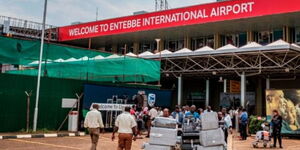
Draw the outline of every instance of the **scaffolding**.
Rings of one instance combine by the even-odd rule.
[[[4,34],[23,37],[36,39],[40,39],[42,31],[42,23],[15,18],[11,17],[4,16],[0,16],[0,31],[3,35]],[[45,28],[46,29],[45,34],[45,40],[52,41],[57,41],[58,37],[58,28],[52,25],[46,25]]]
[[[167,0],[155,0],[155,11],[158,11],[165,10],[169,9],[169,4]]]

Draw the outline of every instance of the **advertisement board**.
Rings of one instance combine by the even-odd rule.
[[[156,12],[110,19],[74,25],[67,26],[59,28],[59,41],[64,41],[108,35],[119,34],[124,33],[141,31],[158,29],[174,27],[197,24],[230,20],[255,17],[260,16],[294,12],[300,11],[300,5],[294,5],[300,2],[297,0],[274,0],[270,1],[266,0],[234,0],[232,1],[228,1],[187,7]]]
[[[284,90],[266,90],[266,114],[268,119],[271,119],[273,110],[278,110],[283,119],[282,133],[285,134],[300,134],[300,89],[290,89]]]
[[[129,87],[115,86],[101,85],[85,84],[84,87],[83,109],[87,109],[89,110],[91,105],[94,103],[98,103],[102,104],[100,105],[102,110],[107,109],[120,109],[119,105],[114,105],[110,104],[108,105],[104,105],[107,101],[112,99],[113,97],[117,97],[117,99],[120,99],[127,100],[127,104],[133,104],[134,102],[135,97],[136,99],[138,93],[140,94],[144,94],[145,98],[142,99],[144,99],[146,104],[150,103],[156,106],[165,107],[169,107],[171,106],[172,96],[172,91],[170,90],[163,90],[155,89],[141,88]],[[150,101],[148,101],[148,98],[150,98]]]

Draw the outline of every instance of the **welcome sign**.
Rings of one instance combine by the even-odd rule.
[[[100,36],[117,34],[157,29],[181,26],[186,25],[200,24],[204,23],[228,20],[261,16],[300,11],[300,5],[295,5],[300,2],[297,0],[274,0],[270,1],[262,0],[234,0],[230,1],[200,5],[176,9],[167,10],[163,11],[131,16],[105,20],[81,24],[77,25],[67,26],[59,28],[59,40],[64,41],[77,39],[84,38],[88,38]]]

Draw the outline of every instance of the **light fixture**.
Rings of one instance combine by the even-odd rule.
[[[285,68],[285,72],[287,73],[291,71],[290,70],[289,68]]]
[[[224,82],[223,79],[223,77],[220,77],[218,82]]]
[[[215,71],[213,71],[212,74],[215,75],[218,73]]]

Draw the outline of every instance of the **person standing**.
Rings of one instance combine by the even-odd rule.
[[[241,129],[240,127],[241,131],[240,130],[242,139],[243,140],[247,140],[247,132],[248,118],[248,114],[245,108],[243,108],[242,113],[240,117],[240,121]]]
[[[277,110],[273,110],[273,116],[271,122],[272,127],[273,131],[274,145],[273,145],[276,149],[277,138],[279,143],[280,148],[284,148],[282,146],[281,128],[282,128],[282,118],[279,114]]]
[[[172,115],[173,119],[176,119],[178,125],[181,126],[183,123],[183,118],[184,116],[182,112],[181,112],[179,107],[177,105],[175,108],[175,111],[171,113],[171,117]]]
[[[223,131],[224,131],[225,141],[227,144],[228,133],[229,131],[232,135],[232,123],[231,116],[227,113],[227,109],[225,108],[223,108],[222,111],[222,115],[223,117],[222,121],[224,121]]]
[[[202,115],[204,110],[202,108],[198,108],[198,113],[201,120],[201,115]]]
[[[118,146],[117,150],[131,150],[132,140],[136,141],[134,140],[136,140],[137,133],[136,135],[137,129],[137,124],[135,120],[131,114],[130,113],[130,107],[125,107],[125,111],[117,117],[116,121],[115,122],[115,126],[114,130],[112,134],[112,141],[114,141],[115,137],[115,132],[117,132],[119,133],[118,138],[119,138],[118,142]]]
[[[91,149],[92,150],[96,150],[99,138],[100,130],[100,128],[104,128],[101,112],[98,111],[99,107],[99,105],[97,104],[93,104],[92,107],[93,109],[87,113],[84,123],[84,127],[88,129],[91,139],[92,144]]]
[[[163,113],[161,117],[168,118],[172,118],[172,116],[170,116],[170,113],[168,108],[164,108],[162,112]]]
[[[197,120],[198,119],[200,119],[200,115],[196,112],[196,107],[197,106],[193,105],[190,107],[190,111],[185,114],[186,118],[187,117],[191,116]]]
[[[207,109],[203,111],[205,112],[203,113],[212,112],[213,112],[211,108],[211,106],[207,106]]]
[[[132,105],[132,109],[131,107],[130,113],[131,115],[135,115],[136,113],[136,105]]]
[[[147,128],[148,130],[146,138],[149,138],[150,136],[151,124],[152,122],[155,118],[156,117],[158,116],[158,112],[156,107],[152,107],[149,112],[148,114],[149,118],[147,122]]]

